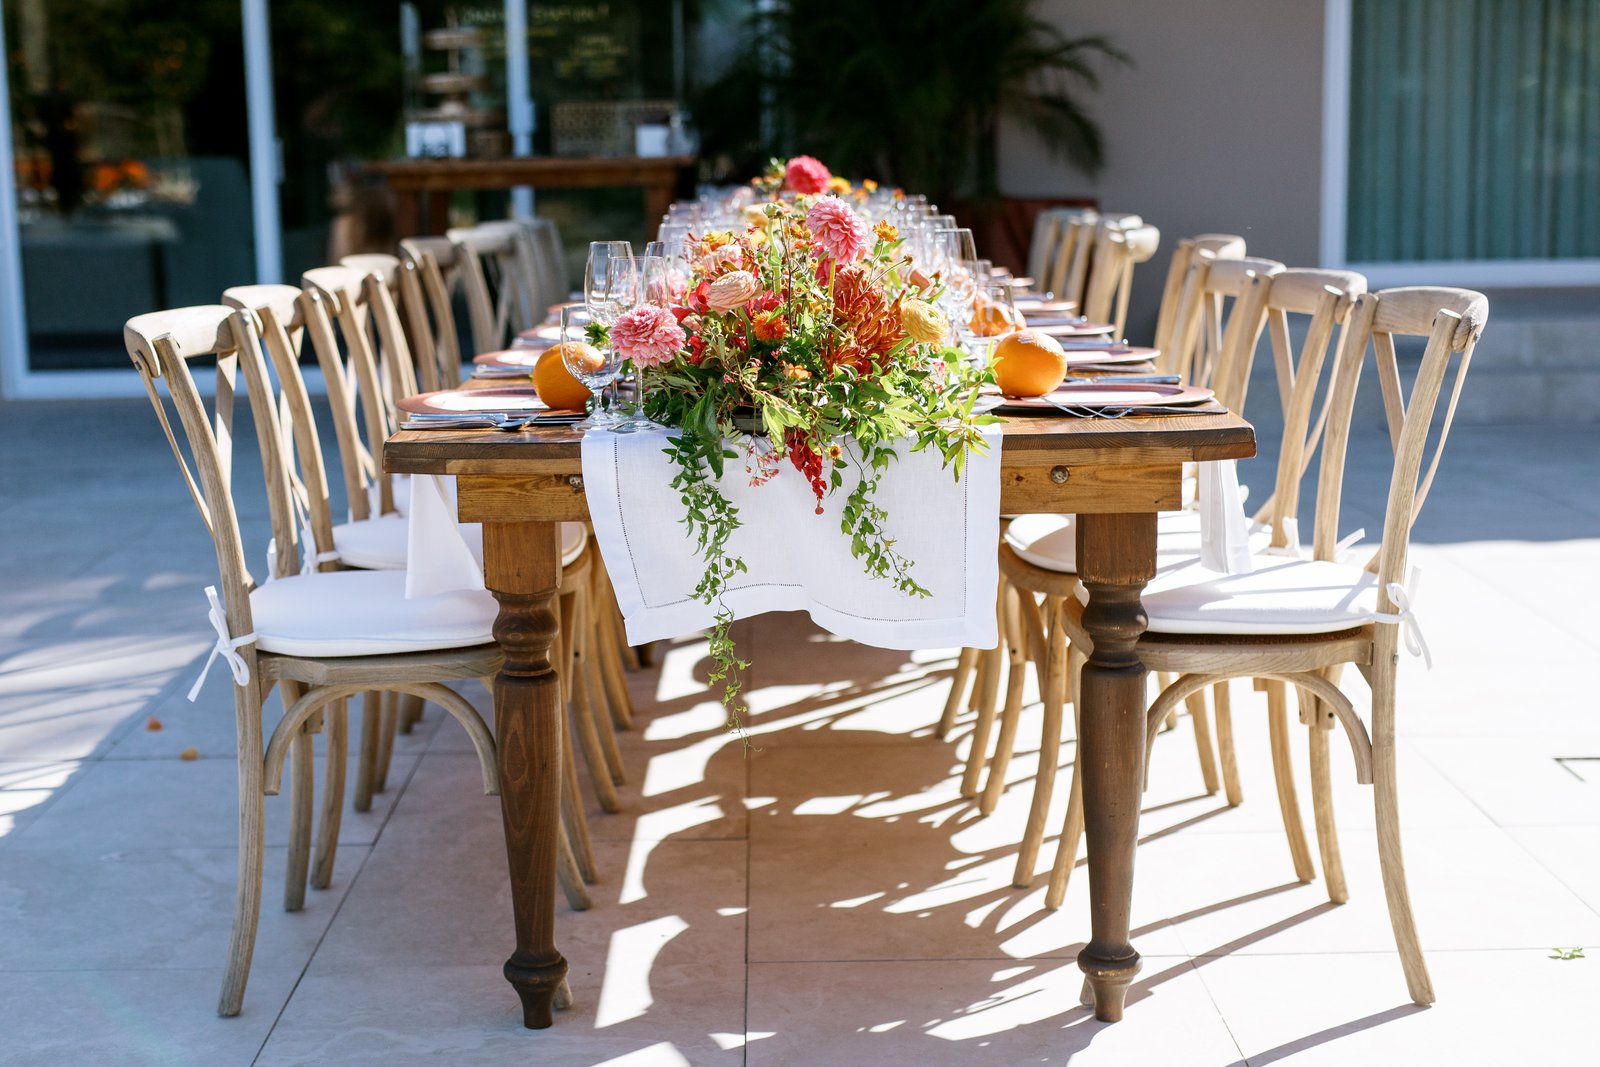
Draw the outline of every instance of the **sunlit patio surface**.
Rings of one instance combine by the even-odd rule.
[[[1439,1003],[1426,1010],[1410,1004],[1389,931],[1373,840],[1370,790],[1354,783],[1348,747],[1334,744],[1338,816],[1352,900],[1330,906],[1322,884],[1294,881],[1270,775],[1263,698],[1238,682],[1232,692],[1246,802],[1235,810],[1203,791],[1188,719],[1158,740],[1145,801],[1133,920],[1144,963],[1122,1024],[1101,1025],[1079,1006],[1076,955],[1088,930],[1088,883],[1081,860],[1062,911],[1009,881],[1037,759],[1038,705],[1028,705],[1009,794],[987,819],[958,794],[970,718],[948,744],[933,737],[954,652],[895,653],[839,642],[792,614],[741,623],[752,711],[747,750],[704,691],[704,644],[692,637],[657,648],[657,669],[630,676],[641,719],[621,740],[629,777],[621,815],[588,814],[603,875],[590,912],[557,911],[576,1004],[550,1031],[526,1032],[501,969],[513,939],[498,800],[483,796],[468,738],[436,709],[397,745],[388,787],[367,815],[346,812],[334,883],[294,915],[280,910],[288,801],[269,799],[267,892],[244,1014],[214,1015],[232,908],[236,836],[232,707],[226,670],[214,670],[197,704],[183,698],[210,643],[201,589],[216,577],[210,546],[145,405],[97,404],[90,419],[57,405],[0,406],[0,1064],[521,1064],[559,1065],[1324,1064],[1591,1062],[1600,995],[1600,613],[1600,434],[1593,428],[1458,426],[1418,531],[1419,615],[1436,664],[1402,667],[1400,766],[1407,866]],[[1347,526],[1377,531],[1389,452],[1375,423],[1357,435]],[[253,546],[265,546],[257,460],[247,450],[235,463]],[[1243,466],[1243,479],[1265,493],[1274,449],[1264,426],[1261,458]],[[1295,730],[1301,799],[1310,824],[1304,737]]]

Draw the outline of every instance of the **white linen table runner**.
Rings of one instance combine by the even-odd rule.
[[[728,460],[720,491],[737,508],[742,525],[729,540],[729,554],[744,560],[749,572],[733,576],[724,599],[737,618],[769,611],[804,610],[824,629],[859,643],[897,649],[995,646],[998,638],[995,614],[1001,435],[996,426],[985,428],[986,451],[970,455],[959,482],[936,451],[913,452],[909,440],[897,449],[898,457],[882,474],[875,500],[889,515],[884,528],[898,552],[914,563],[910,573],[931,595],[926,598],[903,595],[889,580],[867,577],[840,528],[841,511],[854,481],[852,466],[842,487],[824,500],[820,516],[808,482],[786,459],[767,483],[752,486],[743,454],[749,439],[730,442],[741,458]],[[583,476],[593,527],[633,644],[682,635],[713,625],[716,609],[693,596],[706,567],[683,521],[684,507],[671,484],[677,469],[662,449],[671,431],[655,428],[627,435],[590,430],[582,441]],[[754,439],[754,448],[769,448],[765,439]]]

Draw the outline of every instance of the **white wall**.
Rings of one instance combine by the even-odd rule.
[[[1104,66],[1101,90],[1084,96],[1105,134],[1107,168],[1093,181],[1053,158],[1032,136],[1013,128],[1002,135],[1002,191],[1011,196],[1096,196],[1106,210],[1135,212],[1162,230],[1162,251],[1137,273],[1129,335],[1139,340],[1149,333],[1170,249],[1179,237],[1201,232],[1229,232],[1246,236],[1250,253],[1283,260],[1293,266],[1317,266],[1321,162],[1323,0],[1040,0],[1036,12],[1068,35],[1104,34],[1134,58],[1135,68]]]

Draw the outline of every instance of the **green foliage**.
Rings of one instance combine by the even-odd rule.
[[[1548,958],[1566,961],[1585,958],[1585,950],[1581,947],[1575,947],[1566,949],[1556,948],[1551,949],[1554,955]]]
[[[1033,0],[776,0],[769,10],[752,16],[738,60],[694,102],[708,155],[726,155],[737,171],[752,172],[767,155],[807,152],[825,159],[841,173],[869,176],[929,195],[940,203],[967,191],[984,200],[998,196],[997,140],[1001,117],[1015,120],[1037,136],[1054,155],[1093,175],[1105,162],[1101,132],[1081,101],[1081,92],[1099,87],[1099,67],[1107,61],[1131,65],[1131,59],[1103,36],[1069,37],[1035,14]]]

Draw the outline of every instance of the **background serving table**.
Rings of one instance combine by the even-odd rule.
[[[395,196],[397,233],[402,236],[443,234],[447,223],[449,193],[466,189],[639,187],[643,193],[645,219],[653,226],[681,192],[693,192],[694,157],[515,157],[502,159],[408,159],[369,163],[366,168],[382,177]]]
[[[1027,418],[1007,420],[1003,430],[1001,512],[1077,513],[1079,577],[1091,595],[1083,622],[1095,645],[1082,674],[1079,748],[1092,914],[1092,937],[1078,960],[1093,986],[1099,1019],[1120,1019],[1126,988],[1139,969],[1139,957],[1127,939],[1143,772],[1146,674],[1134,650],[1145,623],[1139,594],[1156,569],[1156,512],[1180,508],[1182,463],[1254,456],[1254,431],[1240,416],[1224,414],[1116,419]],[[581,431],[551,427],[511,434],[490,430],[401,431],[384,444],[385,468],[394,473],[457,475],[459,520],[484,523],[485,582],[501,606],[494,632],[506,655],[494,692],[503,817],[512,885],[516,944],[504,972],[521,997],[527,1027],[551,1026],[554,994],[568,968],[554,940],[557,835],[561,765],[559,686],[548,656],[558,625],[555,601],[560,570],[557,522],[588,519],[580,459]]]

